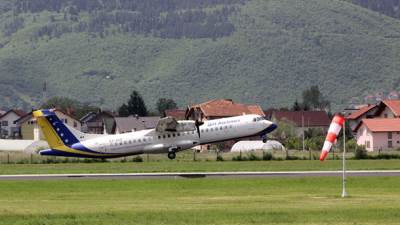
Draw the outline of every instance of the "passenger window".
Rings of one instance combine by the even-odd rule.
[[[224,128],[221,126],[220,129],[221,130]]]
[[[177,133],[177,136],[180,136],[180,133]]]
[[[158,136],[158,139],[161,139],[161,136]]]
[[[168,138],[172,137],[170,136],[172,135],[168,134]]]
[[[163,135],[163,139],[167,138],[165,137],[167,136]]]
[[[176,136],[174,132],[173,135],[174,138]]]

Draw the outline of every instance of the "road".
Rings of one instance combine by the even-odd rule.
[[[72,180],[83,179],[166,179],[189,178],[203,178],[207,177],[216,178],[231,178],[254,177],[266,178],[273,177],[307,177],[330,176],[341,176],[343,171],[283,171],[281,172],[183,172],[161,173],[115,173],[87,174],[32,174],[10,175],[0,175],[0,180],[47,180],[68,179]],[[347,176],[400,176],[400,170],[356,170],[354,171],[347,171]]]

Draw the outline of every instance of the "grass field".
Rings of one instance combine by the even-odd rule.
[[[194,172],[207,171],[211,172],[224,171],[291,171],[330,170],[341,170],[341,160],[329,160],[322,162],[315,160],[290,160],[288,161],[225,161],[221,162],[213,161],[171,161],[149,162],[142,162],[138,163],[128,162],[123,163],[119,162],[93,163],[71,163],[49,164],[0,164],[0,174],[38,174],[43,173],[47,174],[64,173],[125,173],[148,172]],[[400,160],[348,160],[347,167],[350,170],[400,170]]]
[[[268,178],[216,179],[136,180],[83,180],[33,181],[0,181],[0,224],[67,224],[71,225],[80,224],[191,224],[347,224],[399,224],[400,212],[400,179],[396,177],[353,177],[348,180],[348,191],[351,197],[344,199],[339,197],[341,191],[340,178],[330,177],[314,177],[310,178]]]

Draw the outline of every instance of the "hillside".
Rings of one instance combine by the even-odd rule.
[[[346,1],[334,0],[207,0],[153,0],[149,1],[135,0],[62,0],[7,0],[0,3],[0,80],[0,107],[21,106],[28,109],[40,102],[43,81],[47,81],[49,95],[66,96],[110,108],[115,108],[127,99],[132,89],[138,89],[151,109],[159,97],[174,98],[180,106],[215,98],[232,98],[237,101],[260,104],[264,107],[277,106],[289,106],[301,95],[301,91],[316,83],[331,102],[335,110],[351,102],[362,102],[364,96],[370,93],[393,90],[399,91],[400,21]]]

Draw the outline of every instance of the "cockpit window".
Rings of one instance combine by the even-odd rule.
[[[254,122],[261,121],[265,119],[262,117],[257,117],[253,119]]]

